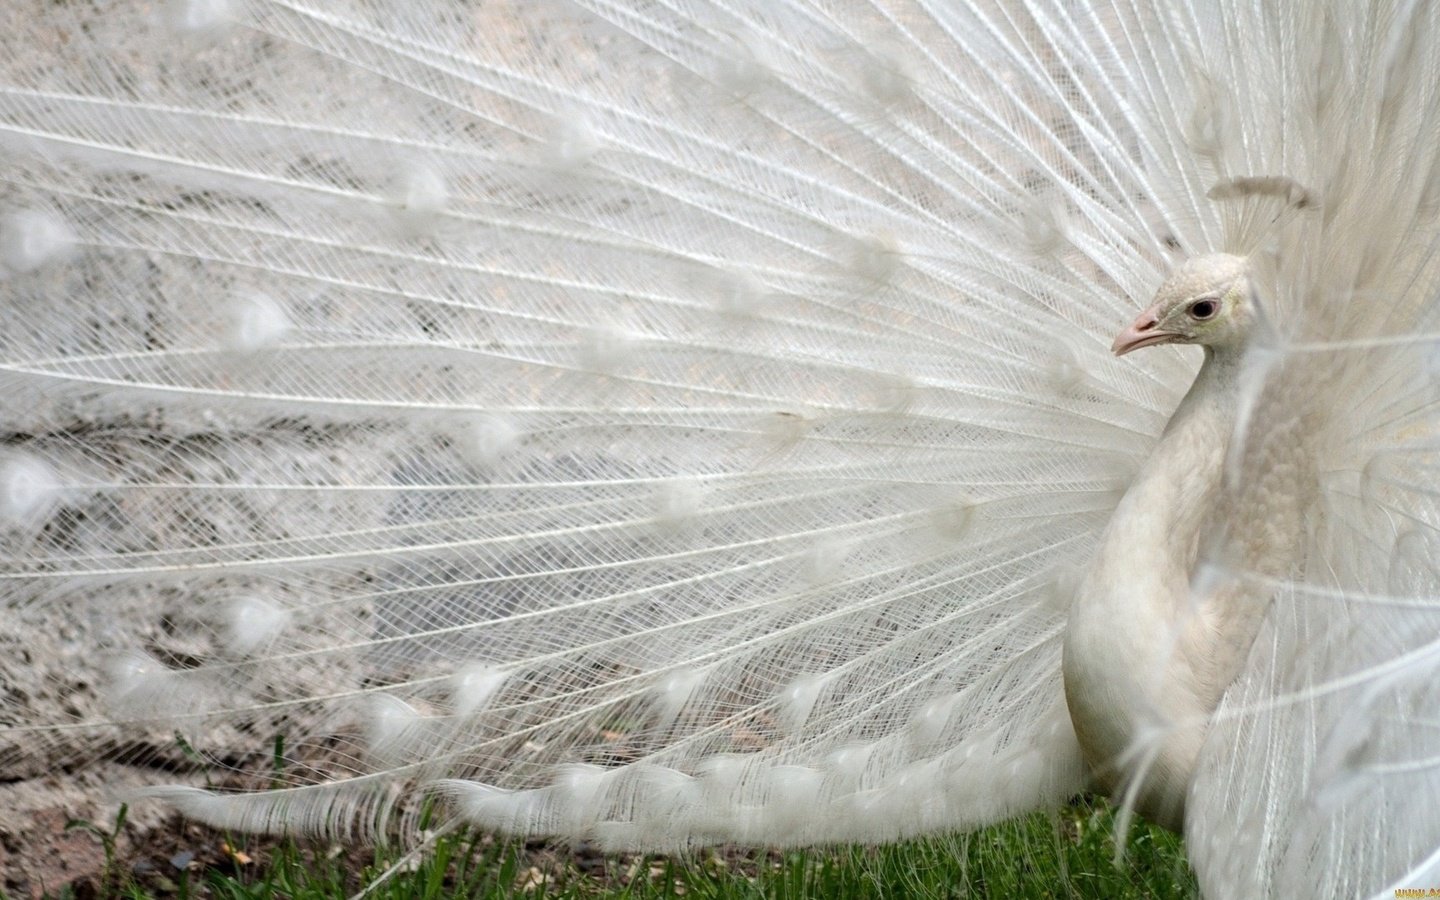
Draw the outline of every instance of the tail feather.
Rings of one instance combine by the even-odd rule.
[[[395,784],[443,780],[473,818],[523,831],[602,832],[616,846],[737,838],[790,843],[885,836],[990,820],[1069,795],[1082,776],[1057,686],[1065,571],[1080,564],[1179,387],[1186,367],[1101,368],[1105,331],[1161,269],[1157,239],[1134,255],[1145,191],[1089,85],[1057,107],[1053,86],[1085,79],[1048,57],[1072,21],[1017,23],[998,10],[926,10],[910,18],[838,19],[806,6],[419,9],[400,15],[252,1],[178,50],[159,46],[162,25],[56,43],[68,12],[30,18],[31,36],[73,75],[15,75],[0,97],[0,139],[20,160],[6,180],[72,234],[77,256],[22,283],[36,326],[7,341],[6,382],[46,402],[15,414],[23,452],[62,475],[58,511],[16,535],[6,592],[74,607],[100,595],[116,610],[111,659],[56,658],[102,688],[81,708],[61,713],[42,692],[18,718],[63,727],[12,734],[7,761],[43,739],[48,752],[79,763],[121,734],[125,759],[179,759],[189,747],[238,772],[231,785],[279,792],[164,794],[191,814],[228,827],[342,830],[383,824]],[[1004,62],[1015,83],[996,85],[975,64]],[[851,814],[795,818],[811,802]],[[64,309],[39,305],[66,290]]]

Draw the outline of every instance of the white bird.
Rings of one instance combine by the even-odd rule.
[[[1206,896],[1361,896],[1440,884],[1440,593],[1437,589],[1440,299],[1440,8],[1399,0],[1299,4],[1030,0],[531,2],[237,0],[78,5],[22,0],[0,12],[0,303],[0,542],[0,778],[123,763],[186,814],[224,828],[375,834],[407,829],[427,796],[471,824],[629,848],[883,840],[998,821],[1095,788],[1183,834]]]

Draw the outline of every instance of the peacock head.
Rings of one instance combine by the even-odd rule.
[[[1188,259],[1170,275],[1158,290],[1154,303],[1114,340],[1111,351],[1119,356],[1143,347],[1172,343],[1197,344],[1215,349],[1241,345],[1248,333],[1253,313],[1248,263],[1244,257],[1227,254],[1211,254]]]

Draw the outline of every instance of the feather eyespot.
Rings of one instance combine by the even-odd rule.
[[[1219,305],[1217,301],[1213,299],[1203,299],[1196,302],[1189,307],[1188,312],[1191,318],[1198,320],[1204,320],[1212,318],[1218,311]]]

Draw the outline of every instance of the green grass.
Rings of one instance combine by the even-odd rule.
[[[408,870],[392,875],[367,895],[378,900],[437,900],[451,897],[504,898],[703,898],[721,900],[744,898],[867,900],[871,898],[1189,898],[1198,894],[1178,837],[1143,825],[1132,830],[1124,862],[1114,863],[1114,821],[1107,806],[1079,803],[1054,815],[1038,815],[973,833],[871,848],[841,848],[782,853],[704,852],[685,860],[638,856],[607,857],[464,834],[439,840],[430,854],[414,857]],[[119,879],[101,890],[63,891],[60,896],[181,897],[314,900],[351,897],[392,864],[399,855],[358,848],[308,846],[233,837],[231,844],[245,853],[178,870],[153,870],[139,877],[125,864]]]

